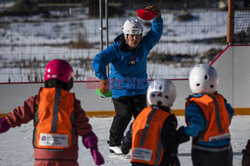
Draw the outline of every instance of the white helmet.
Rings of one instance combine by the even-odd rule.
[[[143,27],[140,22],[136,19],[128,19],[130,20],[126,20],[123,26],[122,30],[124,34],[125,38],[127,38],[127,34],[131,34],[133,35],[138,34],[142,34],[143,32]]]
[[[151,82],[149,85],[147,92],[147,100],[150,105],[156,105],[160,106],[171,107],[173,104],[175,100],[176,96],[176,90],[175,86],[172,81],[171,81],[167,79],[156,79],[156,80]]]
[[[218,82],[218,76],[216,70],[211,66],[207,64],[201,64],[194,66],[191,71],[189,77],[189,84],[190,88],[193,93],[206,93],[213,94],[215,91],[216,93]]]

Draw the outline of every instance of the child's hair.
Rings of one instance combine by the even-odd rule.
[[[68,91],[73,87],[73,80],[72,77],[68,83],[66,83],[56,79],[52,79],[45,81],[45,87],[48,88],[56,87],[57,88],[61,88]]]

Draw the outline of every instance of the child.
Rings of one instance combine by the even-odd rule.
[[[163,79],[159,79],[152,82],[149,86],[147,92],[147,100],[150,106],[145,108],[141,112],[136,118],[123,140],[121,148],[122,152],[126,155],[129,151],[130,147],[132,148],[131,155],[131,160],[132,166],[163,166],[180,166],[179,160],[177,156],[178,150],[178,145],[189,140],[189,136],[185,135],[185,134],[182,126],[179,131],[176,131],[177,124],[177,120],[175,116],[170,108],[173,104],[175,100],[176,95],[176,91],[175,86],[170,80]]]
[[[9,113],[4,117],[0,119],[0,133],[7,131],[11,127],[15,127],[34,119],[34,126],[33,139],[35,166],[78,166],[78,135],[82,137],[82,141],[86,148],[90,148],[90,150],[96,165],[102,165],[104,162],[103,156],[99,153],[97,146],[98,139],[92,130],[84,111],[81,107],[79,100],[75,98],[74,93],[69,92],[73,85],[73,70],[70,64],[64,60],[56,59],[49,62],[46,67],[44,76],[45,82],[45,87],[41,87],[38,95],[33,96],[24,101],[24,105],[16,108],[10,113]]]
[[[217,93],[218,78],[216,70],[212,66],[205,64],[201,64],[193,67],[190,73],[189,80],[189,85],[191,90],[194,94],[188,97],[186,103],[185,114],[187,125],[184,129],[185,133],[193,138],[192,147],[192,161],[194,166],[232,166],[232,148],[230,144],[230,135],[229,126],[234,113],[234,111],[221,94]]]

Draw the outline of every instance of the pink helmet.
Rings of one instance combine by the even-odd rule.
[[[56,79],[61,81],[67,83],[69,82],[71,78],[74,78],[73,68],[72,67],[67,61],[59,59],[55,59],[51,61],[46,65],[44,77],[45,82],[46,81],[52,79]]]

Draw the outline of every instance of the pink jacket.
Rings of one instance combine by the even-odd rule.
[[[5,118],[10,126],[10,127],[14,127],[19,126],[24,123],[27,123],[31,120],[33,120],[34,116],[38,106],[38,95],[30,97],[29,98],[25,100],[23,106],[20,106],[16,108],[11,112],[6,115]],[[37,160],[47,160],[45,159],[62,160],[60,159],[71,161],[77,161],[78,157],[78,140],[75,145],[74,147],[64,149],[63,151],[54,151],[44,149],[34,148],[34,158]],[[85,111],[81,108],[80,101],[76,99],[75,100],[76,104],[75,105],[75,122],[74,126],[76,131],[79,136],[84,136],[88,134],[92,131],[92,128],[90,124],[89,125],[89,120],[86,116]]]

